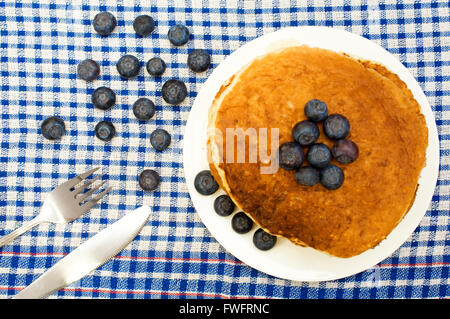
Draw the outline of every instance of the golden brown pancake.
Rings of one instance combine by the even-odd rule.
[[[311,187],[301,186],[295,181],[295,171],[280,169],[274,174],[261,174],[260,167],[268,165],[259,158],[256,163],[220,163],[217,155],[222,154],[226,159],[226,149],[218,149],[215,133],[208,136],[208,153],[211,171],[222,188],[228,193],[238,206],[260,226],[272,234],[285,237],[297,244],[311,247],[338,257],[352,257],[374,247],[388,235],[404,216],[414,200],[419,176],[425,164],[428,131],[420,107],[407,87],[397,76],[381,65],[367,61],[360,61],[346,55],[323,49],[298,46],[265,55],[255,60],[223,85],[210,109],[208,128],[220,130],[225,138],[226,128],[279,128],[279,144],[292,141],[292,128],[298,122],[306,119],[303,108],[310,99],[319,99],[327,103],[329,114],[340,113],[347,117],[351,125],[349,138],[359,146],[359,158],[351,164],[342,164],[331,161],[343,170],[346,179],[338,190],[328,190],[319,183]],[[321,134],[319,141],[332,147],[333,142],[324,136],[320,123]]]

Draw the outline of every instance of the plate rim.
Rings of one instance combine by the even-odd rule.
[[[335,280],[351,276],[371,268],[383,260],[389,257],[405,243],[418,226],[428,210],[438,180],[440,156],[439,138],[433,111],[422,89],[415,78],[399,60],[385,49],[377,44],[361,36],[344,30],[327,27],[304,26],[306,27],[289,27],[265,34],[246,43],[229,55],[216,67],[203,84],[194,101],[186,123],[183,144],[183,168],[188,191],[195,210],[210,233],[226,251],[234,256],[246,265],[272,276],[279,278],[297,281],[312,282]],[[357,42],[362,42],[375,49],[376,53],[374,57],[369,58],[341,50],[333,50],[337,52],[342,52],[381,64],[399,76],[406,84],[418,102],[427,124],[428,130],[427,162],[420,175],[418,189],[412,206],[402,219],[386,238],[375,247],[353,257],[343,258],[328,256],[332,259],[346,259],[350,265],[356,259],[368,258],[372,262],[366,262],[364,266],[355,272],[355,264],[350,271],[331,272],[317,276],[313,275],[314,271],[304,271],[300,273],[286,272],[286,269],[269,269],[260,263],[256,263],[250,260],[252,254],[248,255],[233,246],[228,241],[224,242],[224,237],[214,228],[210,218],[199,208],[201,199],[211,199],[211,210],[214,197],[220,195],[219,192],[209,196],[204,196],[197,194],[193,185],[194,176],[188,172],[190,165],[189,150],[192,132],[190,129],[194,122],[196,113],[202,106],[202,99],[216,94],[224,82],[245,64],[245,59],[240,61],[236,67],[228,65],[238,57],[265,43],[271,45],[282,40],[292,40],[298,36],[320,34],[317,39],[319,45],[321,40],[321,36],[330,35]],[[426,206],[422,203],[420,211],[410,214],[417,204],[418,195],[422,195],[421,199],[426,199]],[[268,52],[263,50],[262,54],[253,54],[249,62],[260,55],[266,54]],[[206,164],[206,143],[204,143],[203,148]],[[424,182],[424,172],[431,174]],[[218,87],[215,92],[207,91],[212,87]],[[378,246],[384,248],[384,253],[380,254]],[[224,79],[220,83],[216,82],[216,77]],[[398,231],[398,229],[403,230],[407,235]],[[301,249],[313,249],[297,246]],[[308,43],[297,42],[299,45]],[[208,112],[209,107],[203,106]],[[210,169],[206,165],[204,169]],[[220,193],[226,193],[222,189]],[[386,243],[392,244],[386,247]],[[376,54],[380,55],[377,59]],[[321,45],[317,47],[325,47]]]

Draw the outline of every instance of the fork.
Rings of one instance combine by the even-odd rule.
[[[74,187],[96,171],[100,168],[94,168],[67,181],[58,186],[50,192],[44,201],[39,214],[32,220],[24,223],[21,227],[0,238],[0,247],[8,243],[37,225],[43,223],[68,223],[81,216],[89,210],[107,193],[113,188],[109,187],[89,200],[87,198],[107,182],[105,181],[81,194],[79,194],[85,190],[104,175],[100,175],[86,182],[82,185],[76,188]]]

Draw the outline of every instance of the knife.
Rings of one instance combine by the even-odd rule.
[[[43,298],[64,287],[82,278],[112,258],[125,248],[137,235],[146,223],[151,211],[148,206],[142,206],[131,212],[89,239],[59,261],[36,280],[12,298],[15,299],[32,299]]]

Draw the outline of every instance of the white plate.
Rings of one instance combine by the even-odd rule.
[[[418,225],[426,212],[432,197],[437,180],[439,163],[439,141],[433,113],[423,92],[414,78],[409,72],[394,56],[378,45],[362,37],[345,31],[323,27],[300,27],[283,29],[253,40],[237,50],[229,56],[216,68],[202,87],[191,109],[184,136],[184,168],[187,186],[193,203],[203,222],[211,233],[226,250],[251,267],[276,277],[299,281],[322,281],[338,279],[356,274],[372,267],[388,257],[405,242]],[[276,246],[268,251],[261,251],[254,247],[252,237],[256,227],[249,233],[242,235],[235,233],[231,227],[231,217],[220,217],[214,211],[213,206],[214,198],[225,192],[221,190],[210,196],[202,196],[194,189],[194,179],[199,171],[209,169],[206,152],[206,133],[208,118],[208,110],[216,94],[223,83],[244,66],[258,56],[263,55],[275,48],[286,45],[286,43],[307,45],[347,53],[352,56],[381,63],[401,78],[407,85],[420,105],[429,129],[429,136],[426,167],[422,171],[416,196],[414,203],[404,218],[390,234],[377,246],[357,256],[346,258],[333,257],[313,249],[296,246],[286,239],[279,237]]]

